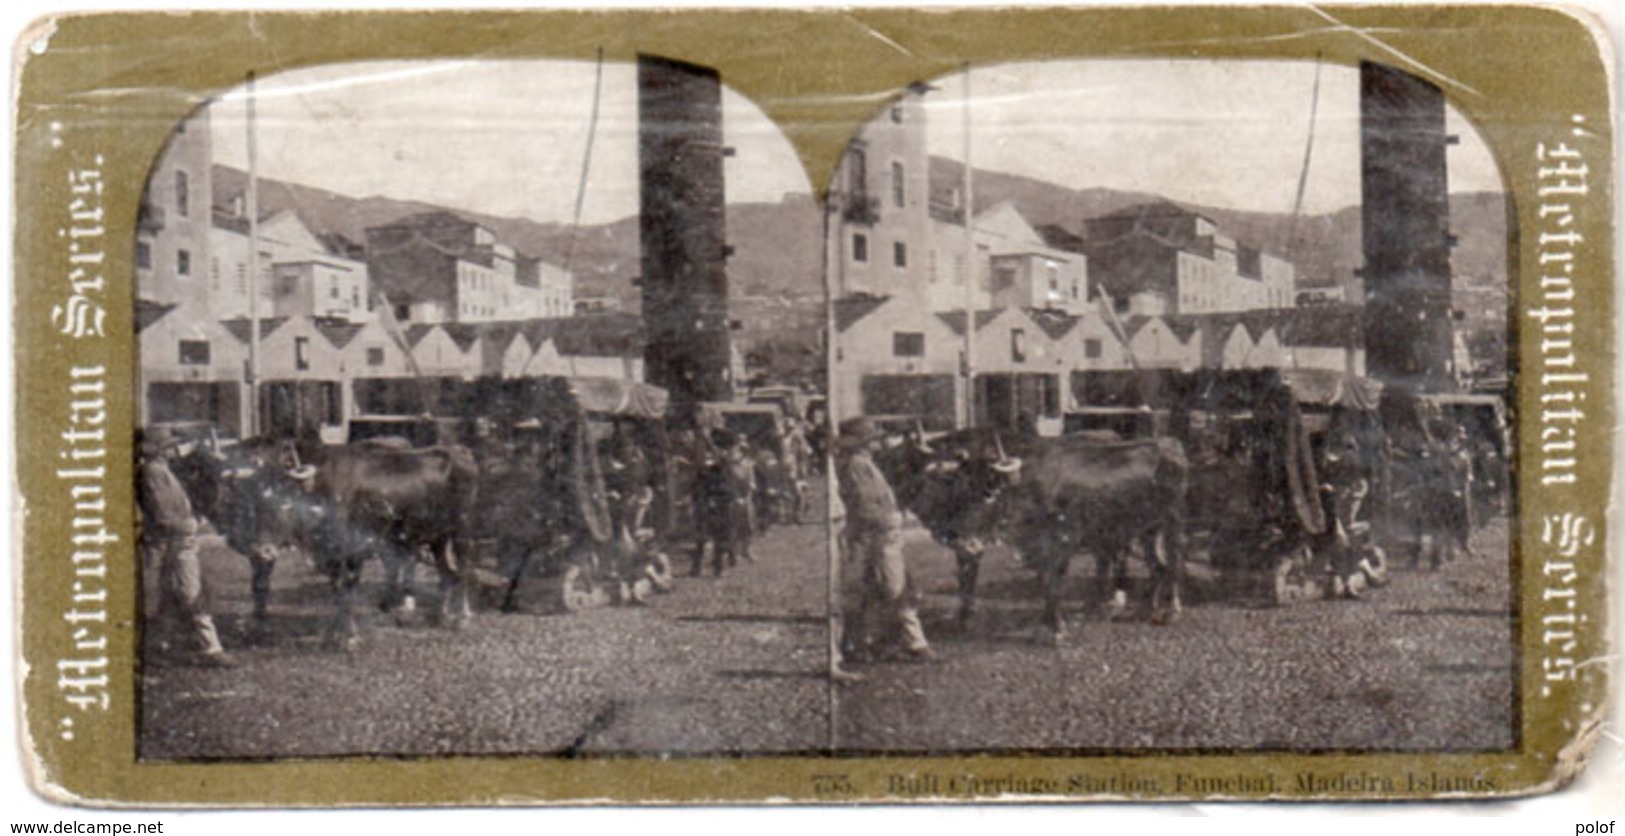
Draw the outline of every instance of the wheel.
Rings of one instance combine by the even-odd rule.
[[[561,576],[560,603],[565,612],[575,612],[602,605],[601,600],[605,597],[589,573],[583,567],[574,565],[567,568]]]
[[[1365,557],[1358,566],[1369,584],[1374,587],[1378,587],[1388,584],[1388,566],[1385,551],[1380,547],[1373,545],[1367,548]]]
[[[1271,603],[1276,606],[1285,606],[1296,602],[1299,592],[1298,587],[1293,578],[1293,560],[1289,557],[1284,557],[1278,561],[1275,568],[1270,574],[1270,595]]]
[[[1312,550],[1306,546],[1288,551],[1279,558],[1271,574],[1270,581],[1271,602],[1277,606],[1283,606],[1314,597],[1319,592],[1318,585],[1308,577],[1308,567],[1312,564],[1313,556]]]
[[[669,592],[673,587],[673,575],[671,562],[669,556],[663,551],[656,551],[645,566],[644,574],[652,585],[654,592],[662,593]]]

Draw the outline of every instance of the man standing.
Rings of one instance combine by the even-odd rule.
[[[726,545],[730,567],[741,560],[754,564],[753,539],[758,530],[756,503],[759,486],[755,459],[750,453],[744,436],[719,429],[718,446],[722,449],[724,458],[723,465],[727,501],[726,522]]]
[[[737,555],[729,551],[732,535],[732,500],[727,472],[727,462],[718,448],[733,443],[732,433],[724,428],[714,431],[710,445],[702,439],[696,441],[694,457],[693,507],[696,520],[694,548],[690,576],[701,577],[707,544],[711,547],[713,573],[719,577],[731,561],[737,562]]]
[[[936,658],[924,634],[902,548],[901,517],[893,491],[872,458],[872,448],[880,441],[872,422],[864,417],[842,422],[839,445],[841,454],[837,469],[840,498],[846,513],[846,586],[857,593],[855,607],[850,600],[843,618],[843,653],[851,660],[870,655],[871,644],[890,645],[906,660],[924,661]],[[871,636],[871,621],[882,631]]]
[[[206,667],[232,667],[236,662],[224,652],[211,616],[203,608],[203,582],[196,537],[197,525],[190,501],[169,463],[179,442],[167,428],[159,427],[147,433],[138,443],[142,458],[138,472],[138,501],[142,516],[141,540],[145,554],[158,564],[160,593],[154,631],[163,642],[175,641],[189,645],[196,664]]]

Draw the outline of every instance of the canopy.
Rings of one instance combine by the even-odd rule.
[[[622,379],[577,377],[560,379],[568,386],[569,395],[582,411],[640,418],[659,419],[665,416],[669,400],[668,392],[660,387]]]
[[[1343,372],[1318,369],[1289,369],[1281,371],[1283,380],[1292,391],[1299,403],[1333,407],[1344,407],[1361,411],[1376,411],[1383,391],[1381,384],[1371,379]]]

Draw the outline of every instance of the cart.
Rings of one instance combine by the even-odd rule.
[[[1331,594],[1358,595],[1365,585],[1385,583],[1387,560],[1371,535],[1372,494],[1387,490],[1385,445],[1378,410],[1380,387],[1368,379],[1333,372],[1265,369],[1200,373],[1176,379],[1168,391],[1171,433],[1184,444],[1191,464],[1188,537],[1193,553],[1205,554],[1226,588],[1263,597],[1278,605]]]
[[[482,468],[481,523],[487,542],[508,582],[502,609],[517,610],[517,589],[525,576],[539,574],[551,580],[549,596],[558,608],[569,612],[615,603],[646,603],[651,594],[671,588],[671,565],[665,543],[673,528],[672,459],[666,433],[667,392],[659,387],[613,378],[554,377],[495,382],[479,388],[475,402],[486,419],[470,423],[490,436],[469,439]]]

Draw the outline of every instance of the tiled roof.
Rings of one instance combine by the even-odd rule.
[[[179,306],[174,304],[163,304],[143,299],[137,299],[135,306],[135,327],[136,333],[140,333]]]
[[[314,324],[317,331],[323,335],[331,345],[341,350],[347,346],[365,326],[343,320],[331,319],[317,319]]]
[[[965,316],[963,311],[938,312],[937,317],[958,335],[965,335]],[[977,331],[982,330],[1001,313],[1002,309],[976,311],[975,326]]]
[[[222,325],[238,339],[246,345],[251,339],[251,330],[250,321],[246,318],[223,320]],[[260,339],[265,339],[285,323],[289,321],[288,317],[260,318]]]
[[[834,313],[837,331],[844,332],[852,326],[886,303],[890,297],[859,295],[861,296],[851,296],[836,300],[834,304]]]
[[[1082,317],[1053,310],[1030,308],[1026,312],[1034,320],[1050,339],[1059,339],[1071,331],[1077,324]]]

